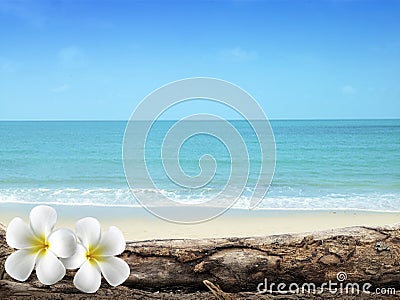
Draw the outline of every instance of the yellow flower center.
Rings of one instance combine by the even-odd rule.
[[[34,253],[38,253],[39,251],[39,255],[45,255],[47,251],[50,247],[50,243],[49,242],[45,236],[39,236],[41,237],[36,237],[36,238],[32,240],[32,246],[33,244],[32,251]]]
[[[98,262],[102,260],[102,251],[101,247],[95,247],[89,246],[88,249],[85,254],[85,258],[87,259],[89,263],[93,263]]]
[[[50,245],[48,241],[43,241],[42,245],[41,246],[43,250],[46,250],[50,248]]]
[[[86,259],[90,261],[90,260],[95,259],[95,257],[92,253],[88,251],[87,253],[86,251],[85,257],[86,255]]]

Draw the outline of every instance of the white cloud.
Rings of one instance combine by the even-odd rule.
[[[346,85],[341,88],[341,92],[345,94],[355,94],[357,91],[357,89],[351,85]]]
[[[257,53],[258,52],[245,50],[240,47],[235,47],[233,48],[222,52],[223,57],[230,60],[237,61],[246,61],[255,60],[257,57]]]
[[[69,86],[68,84],[64,84],[60,86],[58,86],[56,87],[51,89],[52,92],[57,93],[63,93],[69,90]]]
[[[71,46],[63,48],[58,52],[58,56],[63,66],[68,67],[77,67],[81,66],[85,64],[86,60],[85,56],[83,52],[79,47],[74,46]]]

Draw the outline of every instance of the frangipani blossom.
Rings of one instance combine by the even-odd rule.
[[[24,222],[21,218],[17,217],[13,219],[7,227],[6,238],[7,243],[11,248],[19,249],[8,257],[5,263],[5,271],[13,278],[20,281],[27,280],[36,264],[36,272],[38,280],[45,285],[51,285],[57,282],[63,278],[66,272],[64,265],[57,257],[64,258],[72,256],[75,252],[77,245],[75,234],[70,230],[63,228],[53,231],[57,218],[57,213],[51,206],[35,206],[31,211],[29,217],[29,225]]]
[[[110,285],[115,286],[122,284],[128,277],[130,273],[130,269],[127,263],[121,259],[114,256],[122,253],[125,249],[126,243],[122,233],[118,228],[111,226],[102,236],[100,224],[96,218],[87,217],[80,220],[76,223],[76,233],[79,241],[75,255],[69,258],[62,260],[67,269],[73,269],[80,268],[77,272],[74,278],[74,285],[80,290],[87,293],[93,293],[97,291],[101,284],[101,273]]]

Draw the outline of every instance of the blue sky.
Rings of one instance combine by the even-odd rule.
[[[147,94],[164,84],[183,78],[201,76],[220,78],[237,84],[254,96],[271,119],[302,118],[400,118],[400,1],[342,1],[338,0],[304,1],[88,1],[15,1],[1,0],[0,5],[0,119],[127,119],[135,107]],[[185,112],[208,109],[218,114],[219,108],[203,104],[178,108],[168,116],[174,118]]]

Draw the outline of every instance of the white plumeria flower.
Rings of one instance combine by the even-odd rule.
[[[87,217],[80,220],[76,223],[76,233],[79,240],[76,253],[72,257],[62,260],[67,269],[73,269],[80,268],[77,272],[74,278],[74,285],[80,290],[87,293],[93,293],[97,291],[101,284],[101,273],[111,286],[117,286],[123,283],[129,277],[130,269],[127,263],[123,260],[114,256],[122,253],[125,249],[126,243],[122,233],[118,228],[111,226],[102,236],[100,224],[96,218]]]
[[[5,263],[5,271],[13,278],[20,281],[27,280],[36,264],[36,272],[38,280],[45,285],[51,285],[57,282],[63,278],[66,272],[64,265],[58,258],[66,258],[71,256],[75,253],[77,245],[75,234],[70,230],[63,228],[53,231],[57,218],[57,213],[52,207],[46,206],[37,206],[31,210],[29,217],[29,225],[24,222],[21,218],[17,217],[13,219],[7,227],[6,238],[7,243],[11,248],[19,249],[8,257]]]

